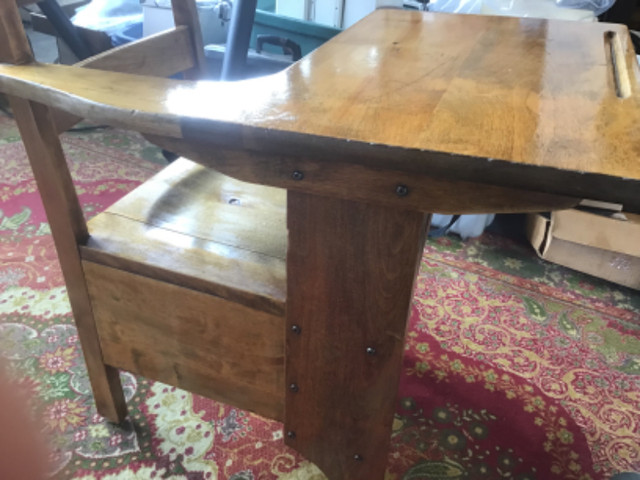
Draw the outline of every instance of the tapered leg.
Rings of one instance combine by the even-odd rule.
[[[323,470],[330,480],[375,480],[384,478],[404,344],[404,337],[414,282],[423,246],[428,217],[421,213],[379,207],[350,201],[320,197],[289,191],[288,197],[289,250],[287,260],[287,327],[285,433],[286,442]]]
[[[98,412],[109,420],[117,423],[123,420],[127,412],[118,370],[103,363],[101,350],[77,245],[87,242],[88,234],[86,224],[73,185],[52,118],[50,109],[42,105],[17,98],[11,98],[11,105],[30,161],[51,229],[66,285]]]

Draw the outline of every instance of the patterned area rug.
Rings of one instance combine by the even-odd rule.
[[[410,323],[386,480],[455,479],[607,479],[616,472],[640,470],[640,294],[539,260],[528,246],[487,234],[467,243],[448,236],[426,245]],[[29,395],[31,409],[43,418],[44,430],[52,448],[51,473],[59,479],[292,480],[319,480],[325,477],[311,464],[283,445],[281,424],[123,372],[122,376],[131,415],[123,426],[110,425],[95,412],[78,341],[49,230],[17,131],[11,120],[0,118],[0,349],[16,387]],[[63,135],[63,141],[87,216],[93,216],[159,169],[164,162],[158,151],[138,137],[109,129],[90,133]]]

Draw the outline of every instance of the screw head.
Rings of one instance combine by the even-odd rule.
[[[377,354],[377,350],[373,347],[367,347],[366,349],[366,353],[371,356],[375,356]]]
[[[301,327],[297,325],[292,325],[291,327],[291,331],[296,334],[300,334],[301,332]]]
[[[292,173],[292,178],[297,181],[303,180],[304,176],[303,172],[297,170]]]
[[[288,431],[287,433],[287,437],[290,439],[295,439],[296,437],[296,433],[293,431]]]
[[[359,462],[363,461],[363,459],[362,455],[358,454],[354,454],[353,458],[354,460]]]
[[[297,393],[299,390],[299,388],[297,384],[293,383],[289,386],[290,391]]]
[[[395,192],[397,196],[402,197],[406,196],[409,192],[409,188],[406,185],[400,184],[399,183],[396,187]]]

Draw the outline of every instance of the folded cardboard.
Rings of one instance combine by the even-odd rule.
[[[535,214],[528,215],[527,226],[528,237],[539,256],[549,261],[635,289],[640,289],[640,216],[626,213],[622,215],[626,220],[598,214],[578,209],[570,209],[553,212],[549,215]]]

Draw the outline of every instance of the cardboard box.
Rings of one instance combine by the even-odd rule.
[[[553,212],[549,215],[537,214],[529,214],[527,220],[527,236],[540,257],[555,263],[635,289],[640,289],[640,215],[623,213],[627,220],[622,220],[577,209],[569,209]]]

